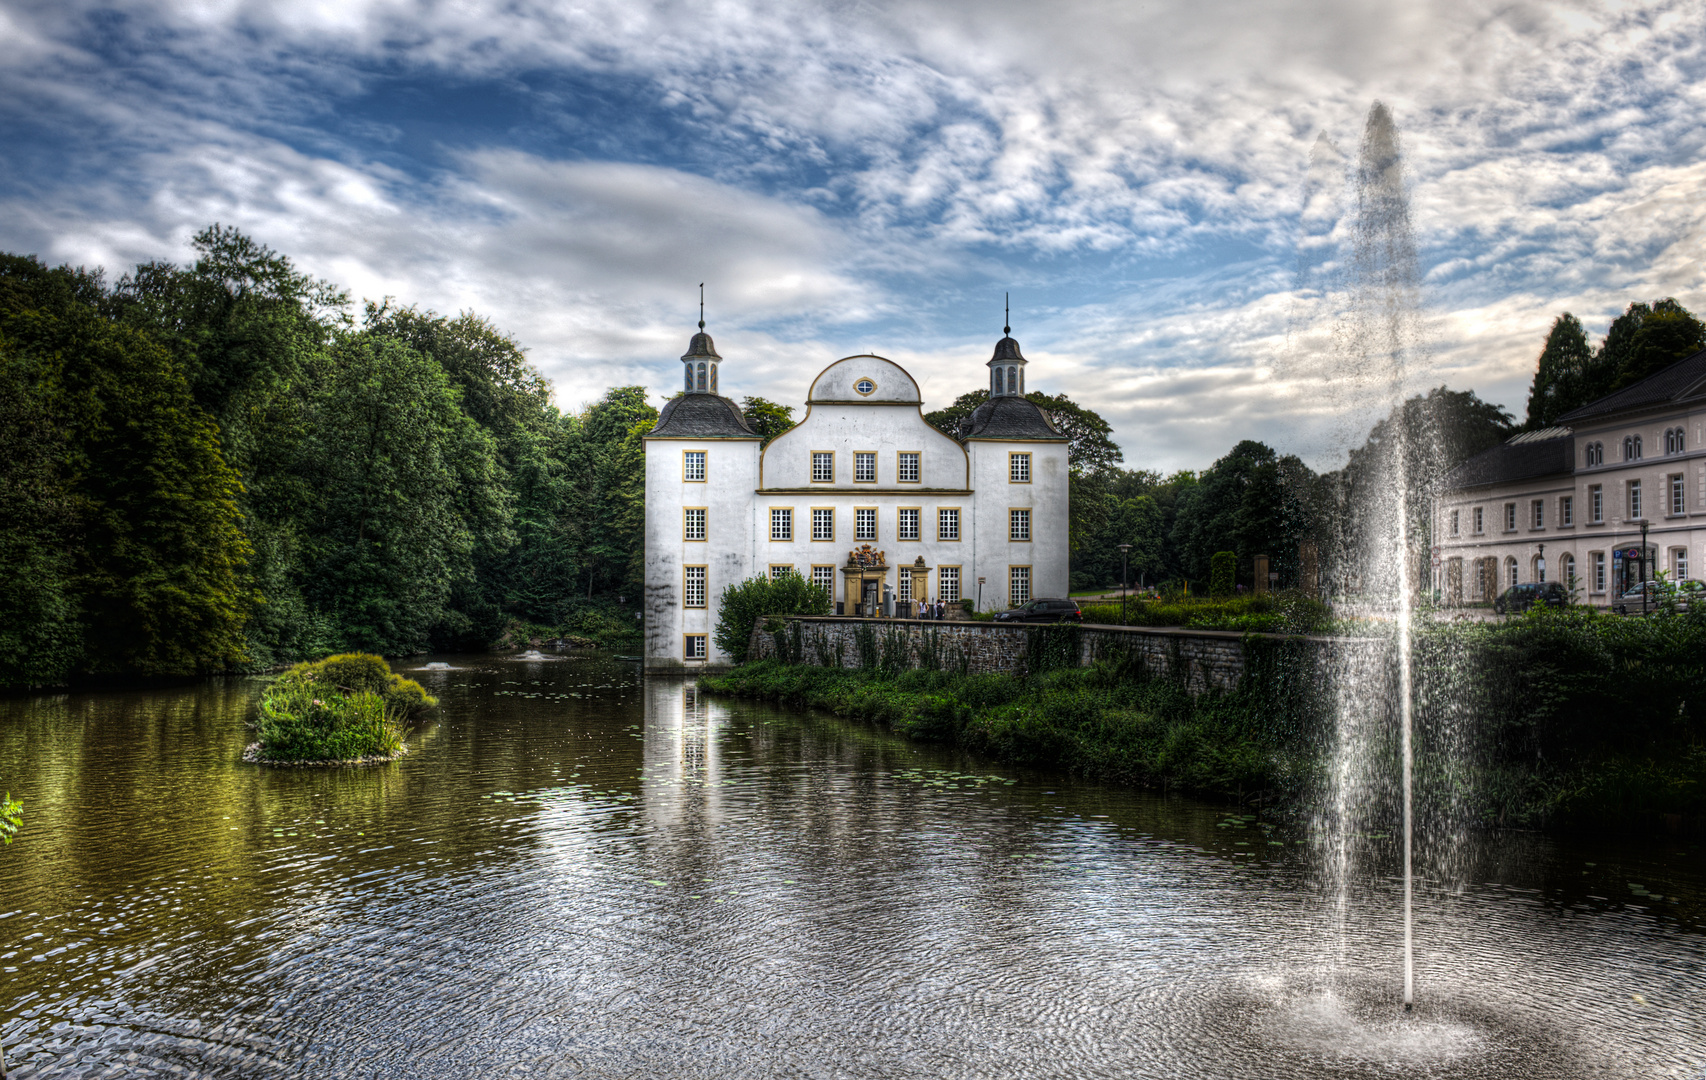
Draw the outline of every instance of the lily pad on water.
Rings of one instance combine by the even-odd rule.
[[[666,882],[659,880],[652,879],[647,881],[649,885],[661,887],[666,886]]]

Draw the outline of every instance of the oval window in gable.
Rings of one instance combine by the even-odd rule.
[[[854,387],[857,392],[862,395],[868,395],[874,392],[876,385],[870,378],[860,378],[855,382]]]

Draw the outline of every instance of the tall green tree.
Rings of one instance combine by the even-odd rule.
[[[1555,319],[1539,358],[1527,405],[1527,427],[1532,430],[1553,426],[1564,412],[1579,405],[1592,355],[1585,330],[1573,314],[1567,312]]]
[[[71,501],[73,578],[70,586],[82,625],[79,668],[96,672],[173,675],[226,669],[245,660],[243,624],[254,599],[244,572],[250,553],[237,503],[242,486],[222,454],[216,423],[195,402],[183,370],[168,351],[133,327],[114,322],[99,310],[105,296],[98,277],[63,268],[51,270],[31,258],[0,256],[0,333],[5,343],[7,379],[29,424],[51,416],[57,464],[26,456],[18,483],[35,498]],[[68,624],[48,603],[37,611],[61,635]],[[58,586],[45,581],[35,599],[45,601]],[[57,576],[64,563],[38,564],[44,573]]]
[[[1297,548],[1311,524],[1301,512],[1306,504],[1290,492],[1309,483],[1314,476],[1295,456],[1282,457],[1271,448],[1255,440],[1244,440],[1202,473],[1197,484],[1181,497],[1172,537],[1182,571],[1189,580],[1208,581],[1216,552],[1233,551],[1236,561],[1236,583],[1253,586],[1252,561],[1255,554],[1268,554],[1273,569],[1280,574],[1281,587],[1295,584]]]

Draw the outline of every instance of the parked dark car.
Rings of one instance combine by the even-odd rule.
[[[995,621],[1038,623],[1071,621],[1083,622],[1083,615],[1076,601],[1069,599],[1045,598],[1036,600],[1024,606],[997,613],[994,617]]]
[[[1494,609],[1497,614],[1520,613],[1537,604],[1553,607],[1562,607],[1568,605],[1568,594],[1561,582],[1515,584],[1495,599]]]

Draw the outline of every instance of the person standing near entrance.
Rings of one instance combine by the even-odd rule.
[[[945,619],[945,601],[940,597],[938,597],[935,606],[935,619],[940,620]]]

